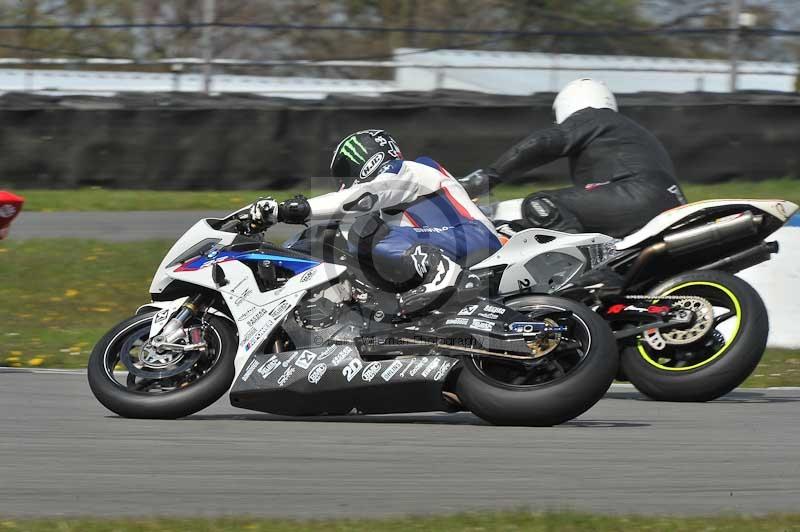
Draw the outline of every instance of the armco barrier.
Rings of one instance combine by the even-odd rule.
[[[768,344],[775,347],[800,348],[800,285],[800,214],[791,220],[789,225],[781,229],[770,238],[779,241],[780,251],[770,260],[742,272],[738,275],[753,285],[765,302],[770,320],[770,334]]]
[[[331,152],[342,135],[364,128],[386,128],[399,140],[407,156],[430,155],[458,176],[491,163],[508,147],[535,129],[551,124],[553,94],[537,94],[529,97],[497,96],[455,91],[439,91],[428,93],[392,93],[378,97],[332,96],[318,102],[242,95],[208,96],[176,93],[130,94],[112,97],[82,96],[48,96],[10,93],[0,96],[0,184],[13,188],[67,188],[83,186],[118,188],[200,189],[270,188],[296,186],[307,176],[327,175]],[[753,180],[800,175],[800,95],[769,93],[712,94],[708,93],[670,94],[642,93],[619,96],[622,111],[653,131],[662,140],[673,157],[681,182],[713,182],[739,177]],[[517,179],[566,178],[569,168],[563,159]]]

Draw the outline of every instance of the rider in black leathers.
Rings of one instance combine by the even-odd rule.
[[[524,219],[515,221],[515,228],[540,227],[569,232],[598,232],[620,238],[640,228],[659,213],[687,202],[676,179],[673,164],[665,149],[654,135],[630,119],[618,113],[614,96],[602,82],[583,78],[567,85],[555,99],[556,124],[549,128],[535,132],[511,148],[488,168],[474,172],[460,181],[473,197],[487,192],[490,188],[516,171],[533,169],[562,157],[569,157],[573,187],[534,193],[524,199],[522,208]]]

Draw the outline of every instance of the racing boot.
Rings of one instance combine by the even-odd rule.
[[[478,283],[477,277],[464,270],[439,250],[430,246],[417,245],[403,258],[413,262],[413,266],[420,280],[419,285],[398,295],[398,301],[401,314],[405,316],[426,312],[442,306],[455,295],[457,283],[471,289]],[[474,282],[470,282],[470,277],[475,277]]]

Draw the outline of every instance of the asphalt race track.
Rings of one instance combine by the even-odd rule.
[[[574,509],[609,512],[681,513],[797,511],[800,500],[800,389],[740,390],[719,401],[706,404],[663,404],[646,401],[629,388],[616,388],[597,406],[574,422],[551,428],[504,428],[488,426],[470,414],[433,414],[296,419],[250,413],[230,407],[226,398],[200,414],[177,421],[125,420],[107,413],[91,396],[83,373],[33,373],[0,369],[0,515],[202,515],[243,514],[304,517],[439,513],[492,508]]]

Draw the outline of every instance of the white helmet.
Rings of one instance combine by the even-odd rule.
[[[588,78],[582,78],[570,82],[559,92],[554,101],[553,108],[556,118],[556,123],[561,124],[574,113],[586,108],[604,109],[610,109],[616,112],[618,108],[616,100],[613,94],[604,82]]]

